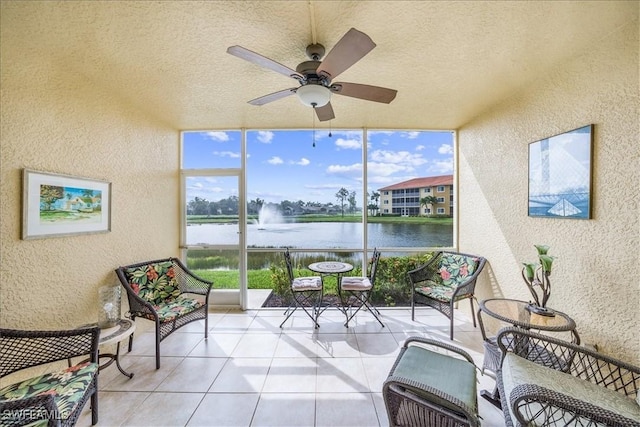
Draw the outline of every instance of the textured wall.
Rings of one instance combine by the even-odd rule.
[[[497,296],[531,299],[520,275],[521,262],[536,260],[535,244],[549,244],[556,259],[552,276],[553,289],[549,305],[567,313],[576,320],[583,342],[596,344],[603,351],[639,364],[640,290],[637,269],[640,264],[639,157],[639,27],[637,19],[634,24],[623,27],[566,63],[559,64],[553,73],[542,75],[536,83],[524,88],[509,100],[472,121],[459,130],[460,162],[460,245],[463,250],[487,256],[490,264],[477,291],[479,299]],[[595,124],[593,220],[579,220],[531,218],[527,216],[528,143],[591,123]]]
[[[2,22],[1,67],[0,224],[0,322],[1,327],[30,328],[48,328],[69,327],[97,320],[97,290],[101,285],[118,283],[113,269],[119,265],[156,257],[177,255],[179,214],[178,133],[152,117],[142,115],[128,104],[68,65],[65,55],[74,55],[74,51],[60,52],[53,58],[49,52],[31,44],[20,23],[3,16]],[[21,180],[23,168],[95,178],[112,182],[112,229],[111,233],[22,241],[21,237]]]

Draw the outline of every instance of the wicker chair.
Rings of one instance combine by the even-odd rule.
[[[290,254],[287,247],[284,254],[285,262],[290,285],[290,303],[285,313],[285,318],[280,325],[281,329],[284,324],[298,308],[302,308],[305,313],[309,316],[314,323],[315,328],[319,328],[318,320],[323,296],[323,284],[321,276],[294,277],[293,267]]]
[[[88,360],[61,370],[41,375],[0,388],[0,426],[22,426],[28,424],[54,426],[75,426],[87,400],[91,399],[92,426],[98,422],[98,363],[99,327],[70,330],[46,331],[26,331],[7,329],[0,329],[0,378],[21,370],[54,362],[70,360],[74,357],[83,357],[90,356]]]
[[[380,252],[374,249],[368,276],[352,276],[342,277],[338,289],[342,307],[346,317],[345,325],[347,328],[349,323],[362,307],[366,307],[383,328],[384,325],[380,318],[380,313],[369,301],[371,297],[375,283],[377,265],[380,258]]]
[[[476,368],[470,355],[460,348],[435,340],[419,337],[410,337],[405,342],[383,386],[383,396],[390,426],[423,427],[455,427],[480,425],[477,400],[477,381]],[[429,350],[426,346],[437,349],[435,351]],[[443,354],[443,349],[448,354]]]
[[[486,262],[486,258],[462,253],[441,251],[436,253],[426,264],[408,272],[409,280],[411,284],[411,300],[412,320],[415,320],[415,306],[419,304],[426,305],[436,309],[450,319],[450,339],[453,340],[454,306],[460,300],[469,299],[471,304],[471,311],[474,327],[476,326],[473,303],[476,281]]]
[[[193,321],[204,320],[204,338],[208,338],[208,300],[212,282],[201,279],[188,270],[186,266],[177,258],[167,258],[158,260],[139,263],[120,267],[115,270],[118,277],[127,294],[129,305],[127,316],[134,320],[138,318],[146,319],[155,323],[156,345],[156,369],[160,369],[160,342],[177,329]],[[131,334],[129,342],[128,351],[132,350],[134,334]]]
[[[640,389],[640,368],[566,341],[520,328],[503,328],[498,334],[497,341],[503,356],[502,363],[497,375],[506,426],[633,426],[640,427],[640,405],[634,400]]]

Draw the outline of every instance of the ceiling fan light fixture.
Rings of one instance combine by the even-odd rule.
[[[322,85],[316,84],[307,84],[297,89],[296,93],[299,99],[304,105],[316,108],[317,107],[322,107],[329,103],[331,96],[331,91],[326,87]]]

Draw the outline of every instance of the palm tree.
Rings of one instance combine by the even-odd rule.
[[[342,187],[335,195],[338,201],[340,202],[341,210],[342,217],[344,217],[344,209],[345,201],[349,196],[349,191],[343,187]]]
[[[438,201],[437,197],[433,196],[426,196],[420,199],[420,205],[425,207],[430,206],[431,210],[433,216],[433,205],[437,204],[439,202]]]

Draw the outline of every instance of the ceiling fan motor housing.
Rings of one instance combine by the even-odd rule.
[[[323,45],[321,44],[311,44],[306,47],[306,53],[307,55],[311,60],[318,61],[323,57],[325,53],[325,49]]]

